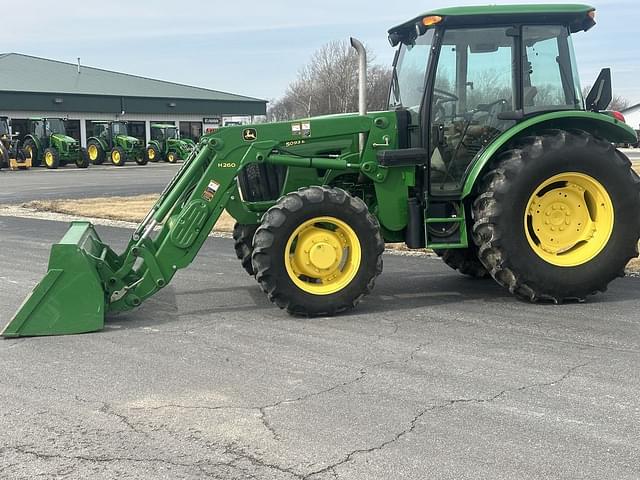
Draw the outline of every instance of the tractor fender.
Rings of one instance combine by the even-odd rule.
[[[491,144],[481,151],[471,163],[467,170],[467,174],[462,193],[462,198],[466,198],[472,193],[477,182],[493,159],[508,145],[515,139],[533,134],[544,130],[553,129],[569,130],[574,129],[584,130],[597,137],[613,143],[631,143],[638,140],[635,131],[625,123],[607,115],[593,112],[571,110],[573,111],[559,111],[538,115],[523,121],[517,124],[497,137]]]
[[[109,150],[107,143],[103,138],[97,137],[91,137],[87,139],[87,143],[92,140],[97,142],[105,152],[108,152]]]
[[[24,139],[23,144],[28,140],[31,140],[36,146],[38,152],[41,152],[42,150],[41,146],[42,147],[41,143],[37,137],[33,135],[29,134],[30,135],[26,135]]]

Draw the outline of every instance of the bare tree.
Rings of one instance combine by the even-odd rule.
[[[327,114],[352,112],[358,109],[358,57],[347,41],[334,41],[323,46],[313,54],[309,63],[299,71],[297,77],[288,87],[283,97],[270,104],[268,115],[270,121],[279,121]],[[368,108],[372,110],[381,110],[386,107],[391,73],[389,69],[378,65],[370,65],[368,69]]]

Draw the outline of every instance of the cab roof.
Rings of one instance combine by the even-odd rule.
[[[443,18],[438,25],[455,26],[479,26],[504,23],[546,24],[551,23],[566,25],[570,27],[572,32],[590,29],[595,23],[590,13],[596,10],[593,6],[583,4],[521,4],[517,5],[490,5],[482,6],[450,7],[431,10],[408,21],[390,29],[389,34],[397,34],[410,29],[415,30],[416,25],[422,25],[422,20],[426,17],[437,16]]]

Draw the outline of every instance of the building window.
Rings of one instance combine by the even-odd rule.
[[[202,122],[179,122],[180,136],[182,138],[186,138],[191,139],[198,142],[202,134]]]

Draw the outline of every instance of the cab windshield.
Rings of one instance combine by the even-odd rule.
[[[0,135],[4,135],[9,133],[8,124],[6,120],[2,119],[0,119]]]
[[[64,123],[62,119],[48,119],[45,123],[45,129],[48,134],[60,134],[65,135],[66,133]]]
[[[128,135],[126,123],[118,122],[112,124],[112,131],[114,136],[117,135],[123,135],[127,136]]]
[[[426,85],[427,68],[434,35],[433,28],[417,38],[411,44],[403,44],[400,48],[393,73],[389,104],[391,109],[406,108],[415,113],[419,112]]]
[[[175,127],[171,127],[166,129],[166,138],[169,139],[174,139],[178,138],[178,133],[176,128]]]

